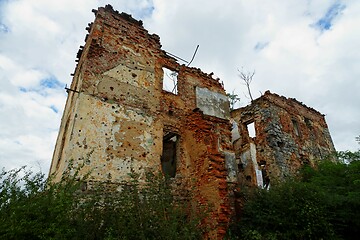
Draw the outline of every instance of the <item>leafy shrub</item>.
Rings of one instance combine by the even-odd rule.
[[[193,209],[188,202],[178,202],[172,197],[170,184],[169,186],[161,174],[154,174],[148,173],[144,183],[139,183],[138,176],[133,175],[130,183],[122,185],[122,191],[108,191],[105,184],[93,184],[90,190],[81,191],[85,184],[85,180],[80,180],[77,171],[74,175],[66,174],[60,182],[54,183],[47,179],[44,174],[31,172],[23,168],[16,170],[2,171],[0,175],[0,239],[199,239],[202,235],[200,224],[201,218]]]
[[[303,170],[299,179],[289,180],[272,187],[269,191],[260,189],[251,189],[247,191],[243,191],[245,202],[240,221],[236,222],[231,226],[230,233],[230,238],[247,239],[358,239],[360,232],[360,161],[353,161],[348,164],[328,162],[326,160],[315,169],[306,166]]]

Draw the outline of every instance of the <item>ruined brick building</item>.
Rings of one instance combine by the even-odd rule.
[[[76,165],[85,165],[81,170],[82,175],[90,171],[90,180],[117,183],[127,180],[131,170],[141,174],[148,170],[153,171],[160,170],[178,183],[179,188],[194,187],[196,201],[202,204],[210,204],[214,207],[210,217],[217,225],[212,236],[219,237],[224,236],[230,216],[233,212],[232,191],[235,185],[244,183],[264,185],[267,179],[283,177],[296,171],[302,163],[308,163],[331,152],[334,148],[323,116],[316,111],[305,106],[293,99],[287,99],[268,92],[247,107],[233,110],[230,117],[229,104],[223,85],[210,74],[204,73],[199,69],[179,64],[176,59],[162,50],[159,37],[154,34],[149,34],[140,21],[133,19],[130,15],[115,11],[108,5],[94,11],[96,18],[87,29],[86,44],[78,52],[78,62],[71,85],[68,89],[68,96],[52,161],[50,174],[55,174],[55,180],[59,180],[71,160]],[[253,122],[257,136],[250,137],[246,126]]]
[[[302,165],[307,164],[314,165],[316,161],[325,158],[335,150],[324,116],[317,111],[304,105],[295,99],[289,99],[267,91],[264,95],[254,101],[248,106],[234,110],[231,114],[233,121],[233,137],[232,139],[238,165],[238,180],[240,185],[256,185],[269,188],[270,180],[276,181],[283,180],[287,177],[294,175]]]

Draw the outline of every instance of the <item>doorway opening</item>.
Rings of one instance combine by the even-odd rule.
[[[164,174],[165,175],[171,178],[174,178],[176,174],[176,165],[178,154],[177,147],[179,139],[179,136],[175,133],[170,132],[163,136],[163,149],[161,159],[161,164],[162,170]]]

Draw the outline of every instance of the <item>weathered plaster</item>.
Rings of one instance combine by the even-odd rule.
[[[229,102],[227,96],[219,93],[213,92],[205,88],[196,87],[196,103],[198,108],[204,112],[204,114],[224,119],[229,119],[230,115],[229,110]]]
[[[195,201],[205,206],[213,206],[208,220],[214,227],[207,236],[214,239],[224,236],[232,212],[229,197],[232,191],[227,182],[236,182],[236,167],[234,154],[232,149],[229,116],[229,103],[221,83],[199,69],[181,65],[162,50],[158,35],[147,33],[141,22],[134,19],[129,15],[115,11],[109,5],[95,11],[95,21],[89,25],[85,46],[80,49],[78,55],[79,59],[69,93],[52,162],[50,173],[56,175],[55,180],[59,180],[71,161],[76,166],[82,166],[80,174],[89,174],[90,181],[99,181],[114,184],[127,180],[131,170],[141,175],[146,171],[161,171],[163,148],[163,138],[169,134],[177,136],[176,153],[176,173],[173,181],[179,196],[185,198],[189,189],[194,189]],[[177,95],[163,90],[163,67],[177,71]]]
[[[189,200],[189,190],[194,188],[194,197],[190,201],[195,201],[204,206],[212,206],[208,220],[214,226],[205,238],[220,239],[225,235],[229,221],[239,201],[235,197],[239,187],[244,185],[268,187],[270,181],[285,178],[296,173],[302,164],[313,164],[316,159],[320,159],[335,150],[323,115],[297,101],[266,92],[262,97],[253,101],[251,105],[232,111],[230,116],[228,99],[221,83],[210,74],[203,73],[200,69],[180,65],[175,59],[162,50],[159,37],[154,34],[149,34],[140,21],[133,19],[130,15],[115,11],[108,5],[95,11],[95,21],[89,24],[85,47],[81,47],[77,55],[78,60],[63,116],[49,174],[54,174],[54,180],[58,181],[71,163],[75,166],[82,166],[80,174],[89,174],[90,181],[99,181],[117,185],[128,179],[131,170],[142,175],[146,171],[158,171],[176,165],[173,181],[177,197]],[[176,94],[163,90],[163,82],[164,68],[177,72],[177,90]],[[256,136],[250,137],[246,125],[254,121]],[[167,144],[166,136],[176,136],[176,145]],[[175,164],[164,163],[164,157],[171,160],[177,160]]]

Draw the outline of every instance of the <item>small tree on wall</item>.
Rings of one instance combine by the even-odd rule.
[[[246,86],[248,91],[249,97],[251,100],[252,102],[253,100],[253,98],[251,92],[250,85],[253,79],[253,77],[255,74],[255,70],[252,72],[245,72],[242,67],[242,69],[240,71],[238,68],[239,76],[243,81],[245,85]]]
[[[239,102],[240,102],[240,97],[238,97],[238,95],[234,93],[234,89],[232,92],[233,93],[228,93],[227,96],[229,100],[230,106],[230,110],[233,110],[235,106],[236,103]]]

